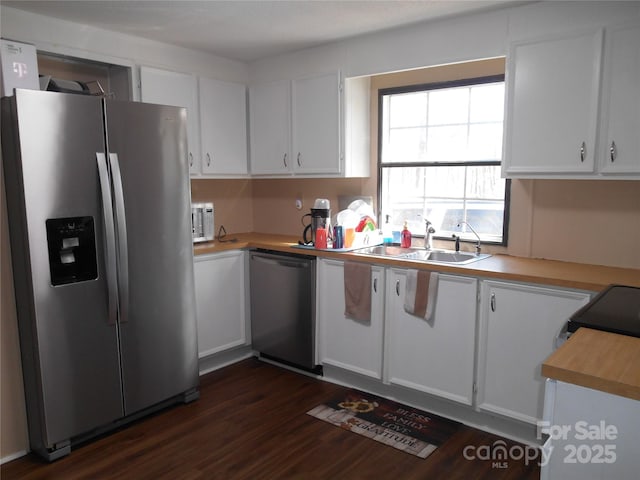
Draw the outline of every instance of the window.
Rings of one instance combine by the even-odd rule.
[[[504,92],[504,75],[443,83],[379,90],[379,203],[382,215],[381,224],[389,214],[392,224],[402,225],[405,220],[415,236],[425,235],[424,219],[428,219],[436,230],[435,238],[449,238],[455,233],[465,239],[475,239],[468,225],[478,232],[483,242],[506,244],[508,212],[509,182],[500,177],[502,149]]]

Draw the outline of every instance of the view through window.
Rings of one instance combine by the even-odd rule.
[[[504,75],[437,84],[383,89],[379,90],[380,122],[379,129],[380,155],[379,159],[380,203],[383,224],[388,214],[392,225],[402,225],[406,220],[413,235],[423,235],[425,230],[424,219],[428,219],[436,229],[435,238],[450,238],[455,233],[465,239],[476,238],[470,231],[468,224],[476,230],[484,242],[506,244],[507,218],[505,207],[508,202],[509,184],[499,176],[502,152],[504,94]]]

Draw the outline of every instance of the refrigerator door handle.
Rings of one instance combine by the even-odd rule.
[[[118,278],[119,292],[120,322],[128,322],[129,290],[128,257],[126,219],[124,204],[124,198],[121,174],[118,157],[117,153],[109,153],[109,161],[112,174],[114,190],[115,210],[115,215],[117,226]]]
[[[117,319],[118,302],[117,289],[117,281],[116,276],[117,268],[116,264],[115,225],[113,212],[111,187],[105,153],[96,152],[96,158],[99,176],[101,191],[106,243],[106,253],[105,260],[106,276],[108,295],[108,324],[112,325],[116,323]]]

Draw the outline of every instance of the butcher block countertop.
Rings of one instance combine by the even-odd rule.
[[[236,241],[216,241],[197,244],[193,248],[195,256],[235,249],[260,248],[292,253],[312,255],[324,258],[332,258],[344,260],[365,261],[382,265],[438,271],[444,273],[474,276],[488,278],[586,290],[598,292],[610,284],[620,284],[640,287],[640,269],[612,267],[501,255],[496,255],[465,265],[428,264],[424,262],[371,256],[354,252],[338,252],[291,247],[297,243],[299,238],[292,236],[254,233],[228,234],[225,239]]]
[[[542,376],[633,399],[640,400],[640,338],[600,331],[588,328],[579,328],[564,344],[545,360],[542,366]]]

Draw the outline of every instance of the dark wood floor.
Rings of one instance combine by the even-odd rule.
[[[251,359],[201,377],[201,399],[191,404],[174,407],[72,451],[70,455],[51,464],[45,464],[32,454],[1,466],[0,473],[2,480],[23,479],[309,479],[539,479],[539,468],[536,461],[529,462],[509,460],[499,468],[490,460],[466,460],[463,452],[467,445],[490,448],[499,437],[464,426],[426,459],[421,459],[308,416],[305,412],[346,389],[258,361]],[[507,448],[517,445],[507,440]]]

